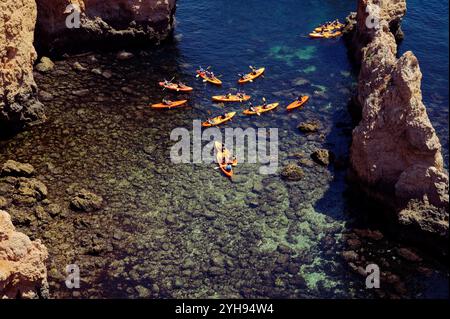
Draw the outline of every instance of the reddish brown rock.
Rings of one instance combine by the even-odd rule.
[[[365,238],[376,241],[383,239],[384,236],[383,235],[380,231],[367,229],[354,229],[354,232],[359,236],[363,238]]]
[[[351,47],[356,50],[356,58],[360,65],[357,93],[354,103],[361,116],[360,122],[353,131],[350,155],[350,176],[356,184],[370,196],[381,201],[393,211],[397,213],[399,223],[407,225],[415,231],[425,229],[435,237],[440,237],[443,243],[448,236],[448,220],[449,190],[448,173],[444,170],[440,142],[428,117],[425,105],[422,100],[421,84],[422,76],[417,58],[409,50],[397,59],[397,45],[396,38],[402,18],[406,11],[406,0],[379,1],[375,0],[359,0],[355,26],[350,34],[352,41]],[[434,241],[410,232],[411,238],[422,238],[430,243]],[[406,207],[412,201],[422,202],[426,209],[418,205]],[[369,16],[377,18],[379,23],[374,28],[374,20],[369,20]],[[417,214],[410,213],[418,208]]]
[[[35,124],[45,120],[45,116],[43,106],[37,99],[37,88],[34,80],[33,71],[33,65],[36,59],[36,53],[33,45],[35,21],[36,21],[36,4],[34,0],[25,0],[21,1],[11,0],[2,0],[0,3],[0,25],[1,29],[0,34],[0,128],[10,127],[17,128]]]
[[[32,241],[24,234],[16,231],[12,223],[9,215],[4,211],[0,211],[0,299],[5,298],[29,298],[48,297],[47,272],[45,262],[48,257],[48,253],[46,247],[38,240]]]
[[[422,261],[422,258],[415,253],[415,252],[410,249],[403,247],[397,249],[397,253],[403,258],[408,261],[413,262],[418,262]]]

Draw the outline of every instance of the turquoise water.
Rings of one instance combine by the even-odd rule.
[[[362,228],[365,211],[347,191],[345,164],[350,142],[352,123],[346,106],[356,83],[342,39],[310,40],[305,36],[313,27],[324,21],[338,18],[342,19],[355,8],[355,1],[280,1],[274,2],[222,0],[181,0],[178,5],[177,24],[174,41],[154,50],[135,52],[135,59],[118,63],[114,53],[97,53],[56,62],[56,70],[48,75],[35,75],[39,88],[55,95],[46,104],[49,122],[0,143],[0,163],[9,158],[31,163],[48,187],[50,200],[66,208],[74,189],[85,188],[103,197],[106,205],[99,212],[89,213],[66,212],[63,218],[36,225],[16,224],[34,238],[41,238],[50,250],[49,270],[51,294],[59,298],[79,297],[228,298],[250,297],[255,298],[375,298],[376,293],[365,288],[365,279],[351,270],[340,255],[340,251],[349,249],[345,243],[346,233],[351,233],[355,222]],[[171,130],[181,127],[191,130],[193,120],[201,120],[231,110],[239,113],[226,127],[257,128],[279,128],[279,165],[298,164],[304,171],[303,180],[293,182],[282,179],[279,173],[265,176],[258,173],[259,164],[242,163],[237,167],[235,181],[229,181],[209,164],[177,165],[170,162],[169,151],[173,143],[169,138]],[[420,298],[448,296],[448,279],[438,265],[422,263],[433,269],[431,278],[416,274],[416,265],[405,262],[394,253],[397,243],[385,239],[376,243],[362,238],[358,263],[373,260],[399,276],[408,288],[400,297]],[[237,104],[212,104],[210,97],[237,88],[237,74],[245,72],[250,65],[267,67],[265,77],[242,87],[256,102],[264,98],[281,103],[281,108],[258,117],[241,116],[244,106]],[[196,89],[188,95],[190,108],[160,112],[146,107],[150,103],[177,96],[160,90],[155,83],[174,75]],[[77,263],[81,268],[83,288],[77,295],[63,287],[64,269],[67,263]],[[212,67],[225,83],[221,89],[194,78],[195,70],[199,65]],[[341,165],[324,167],[310,161],[310,155],[316,148],[326,148],[333,152]],[[303,110],[288,113],[283,109],[299,93],[311,95],[311,100]],[[69,67],[76,60],[86,67],[112,71],[113,78],[105,79],[90,72],[78,73]],[[320,121],[319,134],[305,135],[296,128],[300,121]],[[88,94],[80,96],[73,92],[89,88]],[[388,293],[399,294],[388,287]]]
[[[421,70],[423,74],[422,90],[424,102],[431,120],[436,129],[442,145],[446,165],[448,168],[449,158],[449,132],[448,128],[449,118],[449,92],[448,88],[449,82],[449,10],[448,1],[430,0],[431,1],[415,0],[407,1],[408,7],[408,11],[403,23],[403,27],[406,37],[400,47],[401,53],[411,49],[419,59]]]

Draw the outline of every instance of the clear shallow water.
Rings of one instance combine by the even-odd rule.
[[[418,0],[409,0],[407,3],[408,7],[408,11],[403,24],[403,29],[405,33],[405,38],[400,47],[400,53],[410,50],[418,57],[423,75],[422,90],[424,102],[427,107],[428,114],[436,130],[441,141],[446,166],[448,167],[449,159],[448,123],[449,119],[449,92],[448,88],[449,82],[449,15],[448,2],[435,0],[428,1]]]
[[[76,262],[82,270],[82,297],[246,297],[331,298],[374,297],[373,292],[364,288],[364,279],[350,270],[338,254],[343,248],[343,235],[352,225],[352,212],[359,210],[346,197],[345,171],[308,162],[310,154],[317,148],[324,147],[345,158],[350,140],[351,123],[346,107],[354,82],[342,40],[313,41],[303,36],[323,20],[345,17],[354,7],[354,1],[279,1],[276,6],[261,6],[257,1],[180,1],[177,16],[178,24],[174,42],[151,52],[136,53],[136,58],[126,62],[116,62],[114,54],[96,54],[97,62],[86,56],[57,62],[56,70],[48,75],[36,75],[39,88],[55,95],[48,103],[49,122],[1,144],[0,163],[9,158],[32,163],[49,188],[50,200],[66,208],[74,189],[84,187],[104,197],[106,206],[97,213],[65,213],[67,217],[36,225],[33,237],[42,238],[50,250],[49,272],[52,292],[56,297],[69,297],[73,294],[61,285],[65,265]],[[266,77],[243,88],[257,100],[265,96],[270,101],[279,101],[285,107],[292,99],[292,94],[305,93],[313,97],[304,110],[288,113],[282,108],[257,118],[238,116],[227,127],[278,127],[280,138],[280,168],[289,163],[300,163],[306,175],[299,182],[285,182],[278,174],[266,176],[258,174],[259,165],[242,163],[236,170],[236,179],[231,183],[209,165],[174,165],[169,161],[170,131],[178,127],[192,128],[192,121],[230,110],[240,111],[244,108],[238,104],[222,105],[211,103],[210,96],[236,87],[237,73],[245,72],[249,64],[267,67]],[[190,96],[191,108],[159,113],[146,107],[150,102],[159,101],[167,94],[156,87],[156,82],[175,75],[196,88]],[[389,262],[408,285],[408,296],[419,297],[430,296],[430,288],[446,282],[441,275],[425,280],[404,262]],[[223,75],[224,87],[220,89],[196,80],[193,75],[198,65],[213,66],[215,73]],[[90,73],[77,73],[69,67],[75,60],[90,68],[109,69],[114,75],[108,80]],[[320,134],[304,136],[295,127],[304,120],[320,120]],[[395,245],[387,242],[379,245],[367,244],[364,249],[386,258]],[[79,97],[73,92],[88,88],[89,94]],[[449,294],[444,288],[438,289],[440,297]],[[127,94],[121,89],[126,86],[136,94]]]

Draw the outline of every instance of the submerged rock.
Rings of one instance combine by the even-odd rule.
[[[318,163],[322,165],[327,166],[329,165],[333,157],[331,152],[325,149],[318,149],[311,154],[311,158]]]
[[[83,189],[77,193],[76,194],[71,201],[70,205],[72,209],[85,212],[90,212],[98,210],[101,208],[103,202],[103,198],[97,195]]]
[[[123,51],[122,51],[118,53],[116,57],[118,59],[116,60],[123,61],[128,60],[133,58],[134,56],[135,55],[129,52]]]
[[[302,179],[304,175],[304,173],[303,171],[298,165],[294,164],[289,164],[283,168],[281,174],[281,176],[285,179],[292,181],[297,181]]]
[[[72,66],[72,67],[75,71],[82,72],[87,71],[88,69],[80,64],[79,62],[74,62]]]
[[[50,58],[46,57],[42,57],[40,61],[35,67],[36,70],[42,73],[46,73],[54,69],[55,64],[54,63]]]
[[[319,122],[315,121],[306,121],[308,122],[303,122],[298,125],[298,129],[303,132],[306,133],[312,133],[317,132],[320,126]]]
[[[13,160],[8,160],[8,161],[4,163],[2,168],[1,171],[1,176],[6,176],[25,177],[29,177],[33,175],[34,173],[34,168],[31,164],[17,162]]]

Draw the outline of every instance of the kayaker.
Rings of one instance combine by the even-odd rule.
[[[214,119],[208,118],[207,121],[208,124],[213,125],[216,123],[212,120]]]
[[[250,68],[252,71],[252,75],[256,75],[257,73],[257,69],[252,66],[250,66]]]
[[[225,168],[226,171],[229,172],[232,170],[232,165],[231,164],[227,164]]]
[[[225,95],[226,99],[230,99],[232,96],[232,94],[230,93],[228,93]]]
[[[298,98],[298,101],[302,102],[304,97],[301,93]]]
[[[257,111],[252,102],[249,102],[249,110],[253,112],[257,113]]]
[[[179,81],[178,83],[178,87],[181,88],[185,88],[188,86],[183,83],[184,82]]]
[[[264,97],[263,100],[262,108],[265,109],[268,107],[267,101]]]
[[[239,92],[238,91],[237,96],[239,99],[243,99],[245,97],[245,93],[241,92]]]
[[[168,105],[168,106],[172,104],[172,101],[168,100],[164,98],[162,101],[163,104]]]

